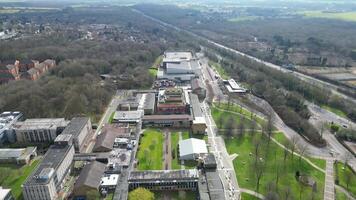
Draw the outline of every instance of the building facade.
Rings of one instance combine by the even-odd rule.
[[[76,152],[83,152],[85,147],[84,143],[87,136],[91,134],[92,132],[92,126],[90,118],[84,117],[76,117],[72,119],[67,126],[63,131],[62,134],[66,134],[74,136],[73,137],[73,141],[74,147]]]
[[[69,123],[63,118],[39,118],[35,119],[28,119],[22,122],[16,122],[13,126],[14,132],[15,130],[16,138],[18,143],[38,143],[53,142],[58,135],[62,132],[67,125]]]
[[[66,137],[62,136],[55,140],[55,144],[51,146],[45,155],[41,163],[32,174],[28,177],[23,185],[23,196],[25,200],[54,200],[58,198],[58,192],[62,189],[64,182],[66,176],[70,170],[74,155],[74,147],[72,144],[72,136]]]

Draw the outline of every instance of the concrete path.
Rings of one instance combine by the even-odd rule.
[[[335,200],[335,192],[334,175],[334,160],[332,159],[328,159],[326,162],[326,168],[325,179],[324,196],[324,200]]]
[[[167,170],[172,168],[171,164],[172,160],[171,149],[171,133],[167,130],[165,130],[164,133],[164,139],[165,141],[163,145],[164,160],[163,165],[163,169]]]
[[[263,195],[252,190],[241,188],[240,187],[240,191],[243,193],[246,193],[254,196],[260,199],[264,199],[265,197]]]

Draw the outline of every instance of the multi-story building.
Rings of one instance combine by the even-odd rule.
[[[6,142],[11,142],[9,143],[15,142],[16,138],[12,128],[12,125],[22,118],[23,114],[19,112],[4,112],[0,114],[0,146],[2,145]]]
[[[0,186],[0,199],[3,200],[14,200],[14,198],[11,192],[11,189],[6,189]]]
[[[62,132],[67,125],[69,123],[63,118],[36,118],[32,119],[28,119],[22,122],[16,122],[13,126],[14,131],[15,131],[17,142],[22,143],[34,143],[53,142],[58,135]]]
[[[74,147],[76,152],[82,152],[84,148],[84,142],[88,135],[90,135],[92,131],[92,127],[91,123],[90,118],[84,117],[76,117],[72,119],[67,126],[63,131],[62,134],[68,134],[73,136],[73,141]]]
[[[188,170],[163,170],[141,171],[131,171],[128,178],[129,189],[134,189],[139,187],[143,187],[147,189],[154,190],[196,190],[198,186],[198,181],[199,177],[198,170],[194,169],[190,169]]]
[[[25,200],[51,200],[58,199],[58,192],[62,189],[64,182],[66,176],[70,170],[74,155],[74,147],[72,144],[72,135],[59,135],[46,153],[40,165],[36,169],[26,180],[23,185],[23,196]]]
[[[187,103],[186,102],[186,98],[182,88],[166,88],[168,89],[159,92],[157,107],[157,114],[185,114],[189,112],[189,107]]]

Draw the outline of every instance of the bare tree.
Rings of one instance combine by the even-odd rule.
[[[294,153],[297,147],[299,140],[299,138],[295,135],[293,135],[291,139],[290,147],[292,159],[292,161],[294,157]]]
[[[288,185],[284,190],[283,195],[284,193],[283,197],[284,195],[284,200],[288,200],[291,199],[292,193],[291,189]]]
[[[265,128],[266,130],[266,132],[268,136],[268,145],[269,143],[272,135],[273,127],[273,119],[274,121],[273,117],[274,118],[272,113],[268,113],[267,118],[267,123]]]
[[[289,151],[288,150],[290,145],[291,144],[287,141],[284,142],[284,148],[285,146],[283,153],[284,151],[284,158],[283,156],[284,161],[284,165],[286,160],[286,159],[288,155]]]
[[[257,122],[256,124],[256,119],[253,117],[251,121],[250,132],[251,130],[251,135],[254,136],[256,130]]]
[[[232,99],[231,95],[228,95],[228,101],[227,108],[230,109],[231,101],[231,97]]]
[[[245,126],[245,118],[246,117],[242,116],[240,117],[240,121],[238,125],[238,134],[241,138],[244,134]]]
[[[260,182],[263,175],[265,168],[264,170],[264,165],[262,161],[261,161],[257,162],[257,163],[255,167],[256,183],[256,192],[259,192]]]
[[[261,139],[257,137],[256,136],[253,140],[254,148],[255,164],[256,167],[257,165],[259,154],[260,149],[261,145]]]
[[[226,132],[225,130],[226,136],[227,138],[231,138],[234,132],[235,126],[235,121],[233,117],[231,116],[230,116],[227,121],[225,126]]]
[[[299,155],[300,153],[299,160],[299,164],[301,164],[301,162],[302,156],[303,158],[308,150],[308,146],[305,142],[303,145],[302,144],[299,150]]]

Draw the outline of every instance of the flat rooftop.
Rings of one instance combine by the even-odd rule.
[[[74,138],[78,136],[79,135],[81,131],[88,122],[89,120],[89,118],[85,117],[76,117],[72,119],[67,126],[63,131],[62,134],[66,134],[73,135]]]
[[[151,180],[162,181],[166,180],[170,180],[189,179],[198,179],[199,177],[198,170],[194,169],[190,169],[186,170],[157,170],[137,171],[131,171],[131,172],[128,179],[130,181]]]
[[[182,115],[147,115],[143,116],[143,121],[158,120],[192,120],[192,117],[189,115],[184,114]]]
[[[113,118],[114,120],[123,121],[129,121],[133,120],[137,121],[140,120],[141,116],[142,116],[142,112],[140,111],[116,111]]]
[[[200,104],[199,99],[197,95],[192,93],[189,93],[190,103],[192,110],[194,118],[204,117]]]
[[[21,122],[17,122],[14,124],[14,128],[17,130],[25,130],[44,129],[48,129],[60,127],[66,127],[68,123],[64,118],[34,118],[32,119],[26,119],[25,121]]]
[[[35,150],[36,152],[37,147],[29,147],[25,148],[1,148],[0,151],[0,160],[3,159],[15,158],[17,159],[23,157],[27,157],[25,156],[32,154]]]
[[[42,173],[48,169],[50,169],[57,170],[57,169],[66,156],[73,146],[71,145],[62,146],[58,145],[51,145],[40,164],[36,169],[27,179],[24,184],[25,185],[26,185],[47,184],[50,178],[44,179],[39,178]]]
[[[174,61],[189,60],[193,58],[192,52],[186,51],[173,51],[175,52],[171,51],[173,52],[165,52],[164,55],[163,62],[172,61]]]

